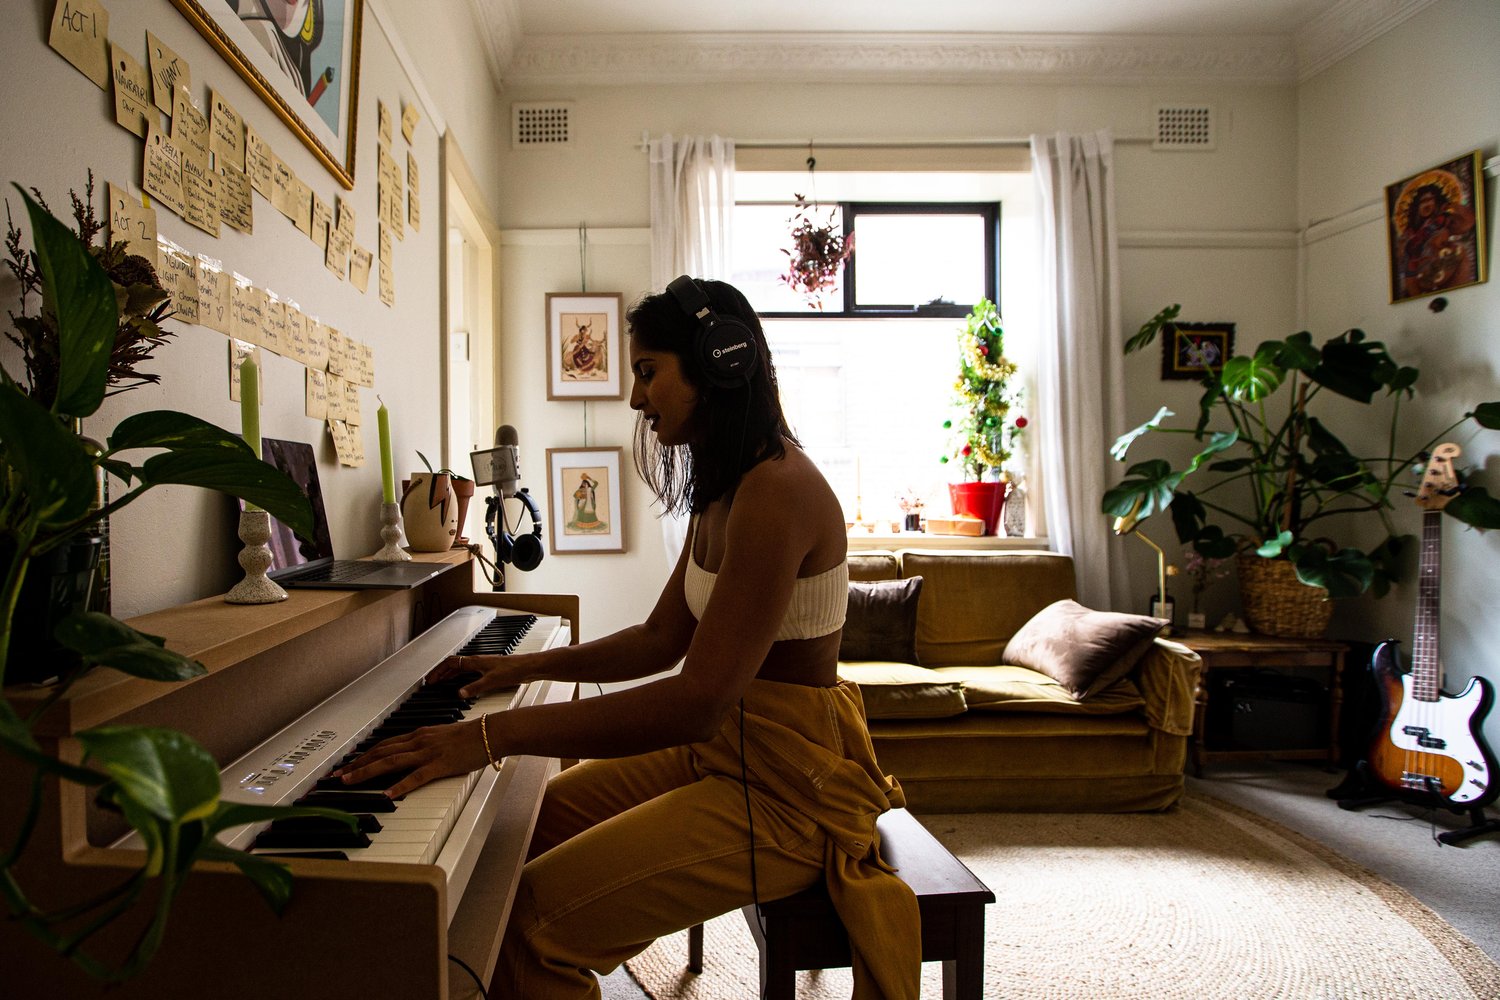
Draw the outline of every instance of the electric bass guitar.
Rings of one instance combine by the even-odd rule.
[[[1495,698],[1487,679],[1475,675],[1459,695],[1442,693],[1438,652],[1441,510],[1459,490],[1453,462],[1461,451],[1456,444],[1439,445],[1427,465],[1416,501],[1423,510],[1418,600],[1410,673],[1401,671],[1399,642],[1389,639],[1375,650],[1372,666],[1382,703],[1382,713],[1368,759],[1368,774],[1398,797],[1433,806],[1476,813],[1500,794],[1500,766],[1482,736],[1482,726]]]

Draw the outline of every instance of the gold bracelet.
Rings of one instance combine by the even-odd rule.
[[[481,732],[483,739],[486,755],[489,763],[497,772],[501,770],[502,762],[496,759],[491,751],[487,730],[487,723],[488,713],[483,713],[480,718]]]

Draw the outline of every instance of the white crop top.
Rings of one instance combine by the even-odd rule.
[[[842,628],[846,616],[848,596],[848,559],[838,565],[811,577],[799,577],[795,582],[792,599],[776,635],[776,641],[815,638],[830,634]],[[684,589],[686,602],[695,619],[701,620],[718,576],[699,567],[693,552],[698,517],[694,515],[688,539],[689,552]]]

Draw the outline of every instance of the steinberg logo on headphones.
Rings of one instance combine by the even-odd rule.
[[[746,340],[723,348],[715,348],[711,354],[716,360],[730,353],[746,348],[750,345]]]

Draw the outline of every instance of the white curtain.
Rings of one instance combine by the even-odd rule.
[[[659,291],[680,274],[727,280],[731,272],[731,238],[734,203],[734,141],[716,136],[674,138],[669,134],[649,141],[652,289]],[[686,541],[687,518],[665,517],[661,520],[668,567],[674,566]]]
[[[1118,240],[1115,207],[1111,135],[1107,130],[1088,134],[1031,136],[1033,172],[1038,188],[1043,292],[1036,380],[1041,414],[1035,432],[1043,478],[1045,515],[1053,548],[1074,558],[1080,603],[1101,610],[1132,608],[1126,567],[1109,521],[1098,509],[1104,492],[1120,472],[1107,449],[1125,425],[1123,346],[1120,324]]]

